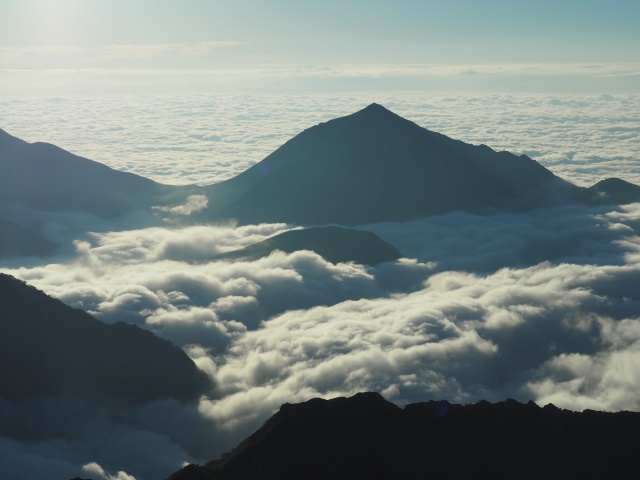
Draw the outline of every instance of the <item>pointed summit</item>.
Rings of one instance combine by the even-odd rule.
[[[416,124],[400,116],[378,103],[373,103],[360,110],[352,114],[332,121],[333,122],[340,121],[353,126],[355,122],[361,123],[361,126],[367,126],[371,128],[391,128],[392,125],[402,125],[406,128],[412,128],[408,125],[419,128]]]
[[[373,114],[382,113],[386,113],[396,115],[388,109],[383,106],[379,104],[374,102],[358,112],[356,112],[356,114],[361,113]]]

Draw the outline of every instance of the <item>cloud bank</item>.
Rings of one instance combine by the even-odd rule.
[[[640,281],[640,203],[620,208],[566,206],[523,213],[484,215],[454,213],[412,222],[368,226],[412,257],[372,268],[354,264],[331,264],[312,252],[276,253],[253,262],[214,261],[215,253],[245,246],[289,228],[281,224],[238,227],[232,224],[181,228],[158,228],[99,234],[77,245],[77,258],[67,263],[4,270],[71,304],[86,309],[105,321],[132,321],[183,347],[194,361],[216,381],[216,392],[190,407],[151,405],[119,416],[118,435],[148,438],[147,445],[156,445],[162,432],[169,435],[165,465],[217,456],[248,434],[283,403],[376,390],[397,404],[443,398],[456,402],[495,401],[509,397],[573,409],[640,410],[637,394],[640,378],[636,373],[640,353],[640,294],[635,287]],[[152,470],[137,469],[126,456],[79,457],[63,453],[72,441],[58,453],[71,464],[84,465],[95,462],[109,472],[124,471],[140,480]],[[47,438],[21,445],[24,451],[37,453]],[[99,423],[96,431],[114,431],[114,422]],[[199,435],[188,435],[183,425],[199,425]],[[83,422],[95,422],[95,413],[89,408]],[[172,419],[190,419],[179,427]],[[152,465],[151,454],[138,453]]]
[[[397,404],[443,398],[457,402],[513,398],[574,409],[638,410],[640,330],[640,204],[620,208],[568,206],[517,213],[481,215],[459,212],[403,223],[364,225],[400,250],[407,258],[373,267],[351,264],[331,264],[312,252],[276,253],[256,261],[215,261],[215,255],[247,246],[293,227],[285,224],[238,226],[232,224],[155,228],[88,234],[82,228],[96,219],[78,218],[78,234],[72,257],[46,265],[6,263],[3,270],[107,322],[132,321],[181,346],[216,383],[216,391],[193,406],[164,401],[132,408],[93,405],[80,398],[38,397],[23,405],[0,403],[0,478],[40,479],[44,469],[60,479],[91,475],[97,478],[163,478],[186,462],[210,460],[228,449],[261,424],[282,403],[375,390]],[[233,176],[262,158],[304,127],[356,110],[372,100],[359,95],[255,96],[186,95],[109,98],[47,98],[47,115],[37,115],[43,100],[18,99],[0,100],[0,116],[36,140],[47,140],[96,160],[170,183],[208,183]],[[585,186],[612,175],[640,183],[636,156],[640,139],[637,96],[428,96],[413,94],[388,94],[378,102],[430,129],[470,142],[530,155],[563,177]],[[201,197],[171,208],[185,216],[207,206]],[[50,239],[74,234],[57,231],[52,222]],[[108,119],[96,126],[87,110]]]
[[[589,186],[606,177],[617,176],[631,182],[640,183],[637,153],[640,146],[640,97],[632,95],[460,95],[377,92],[373,97],[369,94],[264,95],[204,94],[78,96],[38,97],[0,97],[0,118],[4,119],[0,128],[28,141],[46,141],[116,169],[130,171],[169,184],[210,184],[235,176],[261,160],[300,131],[321,122],[356,111],[375,101],[426,128],[469,143],[488,145],[494,149],[529,155],[561,177],[583,186]]]

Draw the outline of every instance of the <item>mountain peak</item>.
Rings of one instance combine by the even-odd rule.
[[[377,103],[371,103],[371,104],[352,115],[357,116],[374,116],[378,117],[383,116],[387,116],[400,117],[394,113],[390,110],[383,106]]]
[[[241,223],[258,223],[264,221],[283,221],[300,225],[340,224],[345,225],[361,225],[381,221],[399,221],[458,210],[474,210],[505,205],[523,195],[526,190],[535,189],[554,177],[552,173],[530,159],[467,144],[430,131],[376,103],[372,103],[358,112],[311,127],[289,141],[258,164],[227,182],[210,187],[209,215],[236,219]]]
[[[380,111],[391,112],[388,109],[380,104],[374,102],[369,105],[363,109],[361,110],[364,111]]]

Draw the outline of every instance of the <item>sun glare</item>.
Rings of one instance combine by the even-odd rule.
[[[57,46],[64,46],[73,45],[77,39],[77,3],[72,0],[44,0],[35,4],[40,6],[33,9],[32,38],[32,44],[38,45]]]

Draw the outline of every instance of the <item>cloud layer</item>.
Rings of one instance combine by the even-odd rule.
[[[235,176],[262,159],[300,131],[323,121],[351,113],[375,101],[422,126],[468,143],[488,145],[494,149],[529,155],[562,177],[583,186],[589,186],[606,177],[616,176],[640,184],[637,153],[640,145],[640,98],[636,95],[563,96],[501,95],[429,95],[410,93],[377,93],[375,94],[305,95],[195,94],[128,96],[70,96],[46,98],[0,98],[0,127],[25,140],[50,142],[83,156],[121,170],[131,171],[164,183],[177,184],[194,183],[209,184]]]
[[[95,431],[125,443],[142,436],[142,443],[167,452],[165,465],[217,456],[248,434],[283,403],[376,390],[398,404],[442,397],[456,403],[511,398],[574,409],[639,410],[637,365],[640,360],[640,294],[635,287],[640,281],[640,203],[622,208],[562,207],[522,213],[486,215],[454,213],[408,223],[372,225],[368,227],[398,246],[409,258],[371,268],[353,264],[331,264],[312,252],[280,253],[252,262],[212,261],[216,253],[244,246],[286,229],[286,224],[237,227],[232,224],[178,228],[158,228],[96,234],[88,241],[77,242],[77,257],[66,263],[4,270],[71,304],[89,310],[104,321],[132,321],[182,346],[202,369],[215,379],[216,391],[196,406],[153,404],[132,412],[118,412],[115,421],[106,421],[88,406],[68,440],[53,456],[79,466],[95,462],[107,472],[125,471],[139,480],[153,471],[153,454],[136,451],[144,469],[125,456],[98,455],[98,438],[81,458],[73,452],[83,425],[95,425]],[[20,450],[37,456],[50,440],[37,429]],[[31,412],[60,405],[49,398],[41,404],[11,407]],[[199,426],[198,434],[189,434],[183,425]],[[15,424],[5,423],[4,432],[15,431]],[[5,437],[11,451],[19,446]]]

